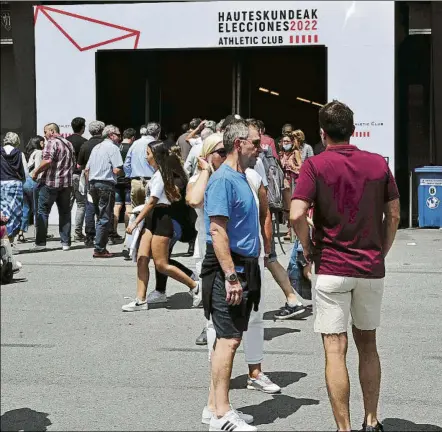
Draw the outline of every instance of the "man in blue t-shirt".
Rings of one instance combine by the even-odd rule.
[[[229,386],[233,361],[236,350],[241,342],[243,332],[247,329],[252,306],[256,311],[259,302],[261,281],[258,260],[260,251],[258,211],[253,193],[250,187],[245,174],[246,169],[255,163],[260,147],[260,138],[258,130],[241,119],[229,125],[224,132],[223,144],[227,152],[226,162],[211,176],[206,189],[204,203],[204,213],[207,236],[207,250],[201,274],[203,281],[203,300],[206,318],[211,316],[217,337],[216,345],[212,359],[212,381],[216,404],[216,413],[210,421],[210,427],[215,430],[225,430],[234,426],[239,430],[257,431],[255,427],[247,425],[237,412],[231,408],[229,397]]]

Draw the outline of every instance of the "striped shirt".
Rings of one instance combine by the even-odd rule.
[[[86,167],[89,171],[88,178],[89,176],[89,181],[95,180],[96,181],[105,181],[115,183],[117,183],[117,178],[113,171],[114,169],[123,167],[123,161],[118,146],[108,139],[106,139],[95,146],[92,151]]]
[[[44,184],[50,187],[59,188],[72,187],[72,181],[73,169],[75,162],[76,164],[74,150],[72,144],[68,141],[60,136],[54,136],[49,139],[43,150],[42,159],[52,161],[48,169],[39,175],[39,182]]]

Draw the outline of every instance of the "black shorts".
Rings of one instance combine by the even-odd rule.
[[[243,296],[242,303],[237,306],[232,306],[227,303],[226,298],[226,291],[224,278],[220,272],[217,272],[213,285],[212,294],[211,312],[213,325],[216,332],[217,338],[224,338],[229,339],[242,337],[243,332],[247,330],[253,303],[248,300],[248,290],[247,283],[243,274],[237,274],[243,290]]]
[[[161,236],[164,237],[173,238],[174,230],[172,219],[170,215],[170,207],[156,207],[153,211],[151,216],[145,218],[145,228],[152,232],[153,235]]]

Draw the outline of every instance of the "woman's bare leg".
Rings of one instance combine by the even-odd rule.
[[[152,255],[156,268],[159,272],[164,274],[186,285],[189,289],[193,289],[197,286],[197,282],[193,280],[182,271],[178,268],[170,264],[169,263],[169,245],[170,239],[166,237],[154,235],[152,239]]]
[[[146,300],[147,289],[149,278],[149,262],[151,254],[152,237],[152,233],[148,230],[143,230],[141,234],[141,238],[139,247],[138,251],[137,262],[137,296],[138,300],[142,301]]]

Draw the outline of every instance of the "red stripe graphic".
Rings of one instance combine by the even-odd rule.
[[[293,37],[294,36],[290,35],[290,43],[293,44]]]
[[[305,35],[302,35],[302,43],[305,43],[306,39]]]
[[[314,43],[318,43],[318,35],[316,35],[318,34],[314,35]]]
[[[352,135],[352,137],[359,138],[366,138],[370,137],[370,131],[354,131]]]
[[[137,49],[141,32],[140,31],[114,24],[83,16],[77,14],[54,8],[46,6],[37,6],[34,13],[34,25],[36,24],[38,13],[41,12],[79,51],[85,51],[115,42],[126,39],[130,37],[135,37],[134,49]],[[93,44],[85,47],[81,47],[50,15],[47,11],[72,17],[78,19],[109,27],[128,32],[128,34]]]
[[[310,35],[308,35],[308,43],[311,43],[312,41],[312,36]]]
[[[298,45],[299,41],[299,35],[296,35],[296,42]]]

